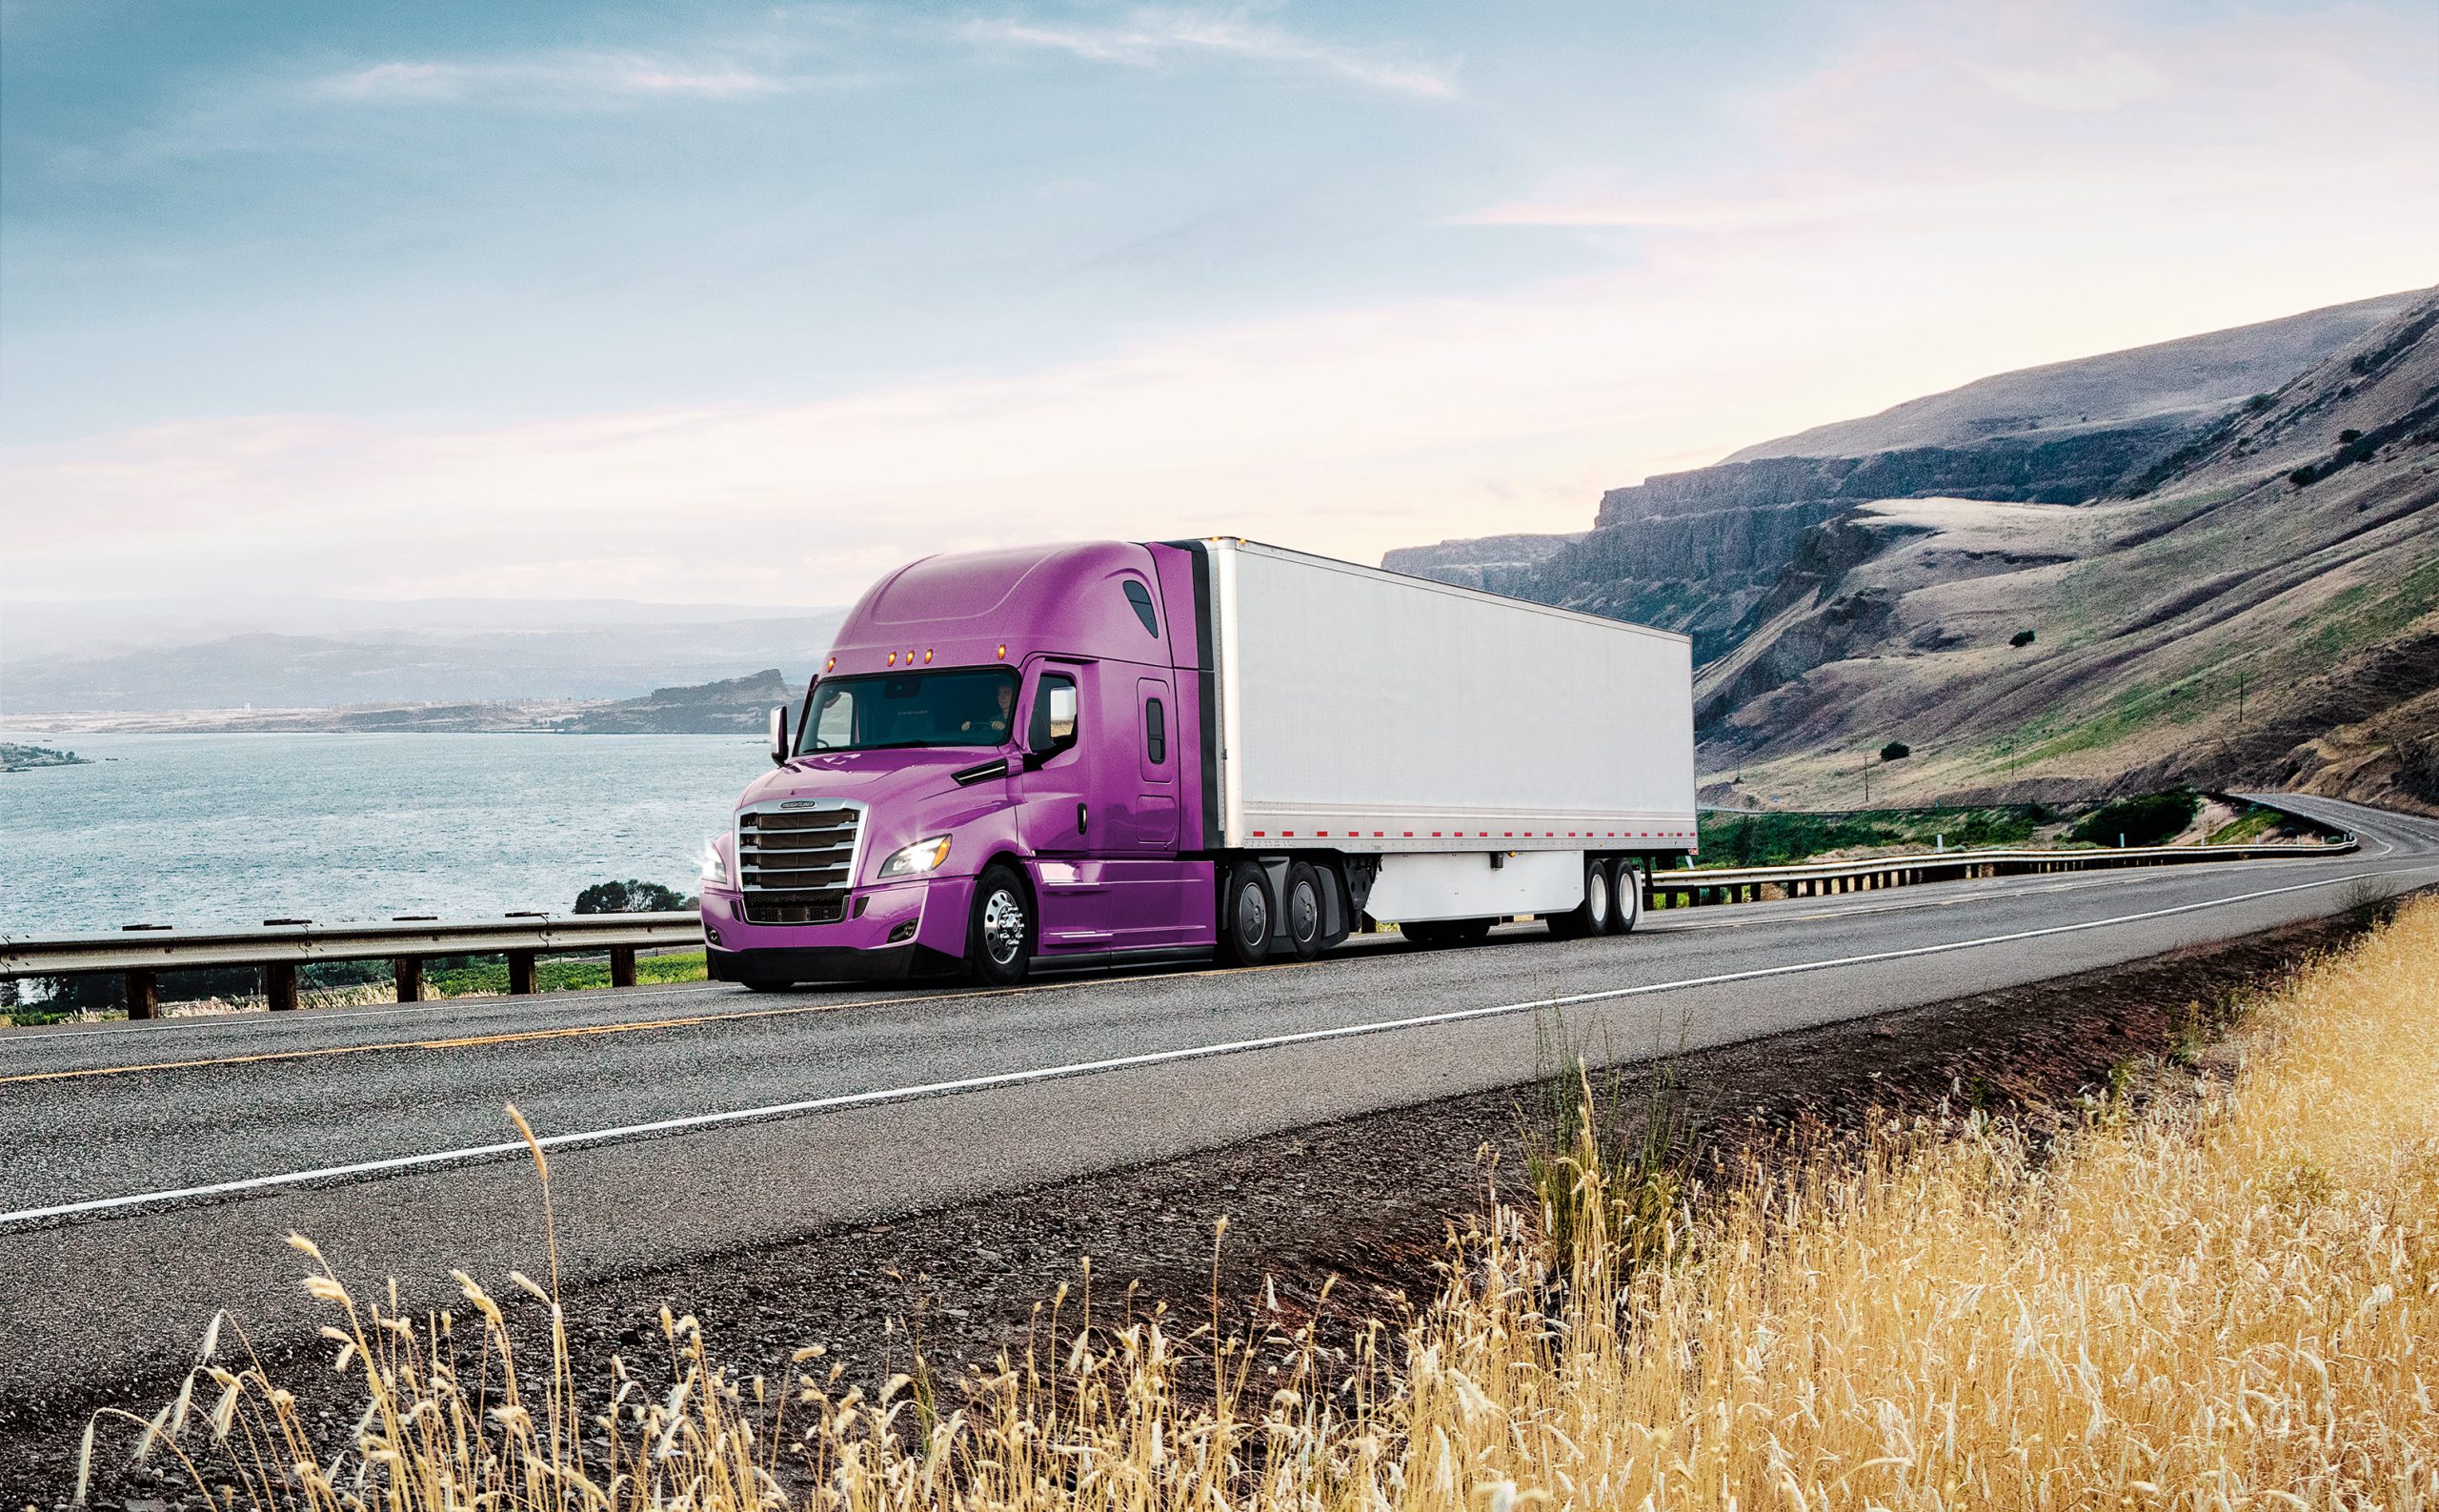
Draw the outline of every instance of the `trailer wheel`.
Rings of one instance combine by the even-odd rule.
[[[1641,917],[1643,896],[1643,880],[1640,867],[1632,859],[1619,859],[1614,866],[1612,894],[1613,903],[1608,930],[1612,935],[1624,935],[1632,932]]]
[[[1322,949],[1325,907],[1320,878],[1312,864],[1300,860],[1292,864],[1287,874],[1283,921],[1295,959],[1301,961],[1316,958]]]
[[[1450,944],[1468,946],[1478,944],[1487,939],[1498,919],[1485,917],[1451,921],[1446,926]]]
[[[1261,866],[1250,860],[1239,860],[1230,870],[1220,896],[1220,950],[1222,959],[1242,966],[1259,966],[1268,959],[1275,914],[1268,878]]]
[[[1020,877],[1006,866],[995,865],[985,870],[977,883],[969,930],[967,958],[979,978],[988,985],[1006,986],[1022,981],[1027,974],[1033,935],[1030,899]]]
[[[1547,925],[1553,937],[1571,939],[1601,936],[1609,932],[1612,925],[1612,913],[1610,873],[1605,863],[1591,857],[1584,865],[1584,900],[1575,910],[1547,917]]]
[[[1402,937],[1416,948],[1427,950],[1441,948],[1450,942],[1444,923],[1439,921],[1401,921],[1398,927]]]

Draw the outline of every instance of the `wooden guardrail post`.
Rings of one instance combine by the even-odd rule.
[[[292,1011],[298,1007],[297,966],[292,962],[272,962],[265,966],[265,987],[269,1008],[272,1011]]]
[[[536,953],[530,949],[506,952],[509,971],[509,990],[512,995],[533,995],[535,990],[535,970]]]
[[[422,999],[422,958],[415,957],[400,957],[393,959],[393,976],[395,986],[395,1000],[401,1003],[413,1003]]]
[[[127,1013],[130,1019],[150,1019],[157,1017],[157,980],[154,973],[150,971],[129,971],[125,976]]]
[[[636,983],[636,947],[631,946],[613,946],[610,951],[611,980],[614,987],[634,987]]]

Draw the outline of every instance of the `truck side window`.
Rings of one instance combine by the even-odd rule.
[[[1145,702],[1145,728],[1146,750],[1149,760],[1156,765],[1165,763],[1166,746],[1165,713],[1161,700],[1153,697]]]
[[[1078,696],[1075,678],[1061,674],[1044,674],[1040,679],[1032,712],[1028,748],[1038,753],[1074,744],[1077,736]]]
[[[1155,637],[1159,635],[1158,621],[1149,591],[1143,583],[1128,578],[1123,584],[1123,592],[1137,616],[1147,632]]]

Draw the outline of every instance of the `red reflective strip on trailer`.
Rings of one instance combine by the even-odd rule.
[[[1266,832],[1260,830],[1251,831],[1253,837],[1265,837]]]

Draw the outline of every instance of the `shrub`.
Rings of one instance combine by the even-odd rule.
[[[2009,643],[2012,647],[2021,648],[2034,643],[2037,635],[2031,628],[2018,631],[2012,637]]]
[[[2396,742],[2394,749],[2398,766],[2398,782],[2406,791],[2427,801],[2439,802],[2439,736],[2408,737]]]
[[[2318,477],[2314,467],[2308,465],[2294,470],[2288,476],[2288,480],[2299,489],[2309,486]]]
[[[1885,762],[1893,761],[1905,758],[1911,755],[1910,747],[1902,741],[1891,740],[1881,749],[1880,757]]]
[[[578,893],[574,911],[579,915],[640,912],[676,912],[688,906],[686,897],[664,885],[630,879],[625,881],[606,881],[590,886]]]
[[[2190,788],[2178,789],[2111,801],[2084,818],[2069,833],[2069,839],[2114,846],[2121,837],[2127,847],[2160,845],[2186,828],[2199,811],[2202,796]]]
[[[2362,438],[2363,432],[2358,429],[2348,428],[2341,431],[2338,439],[2341,444],[2350,444]]]

